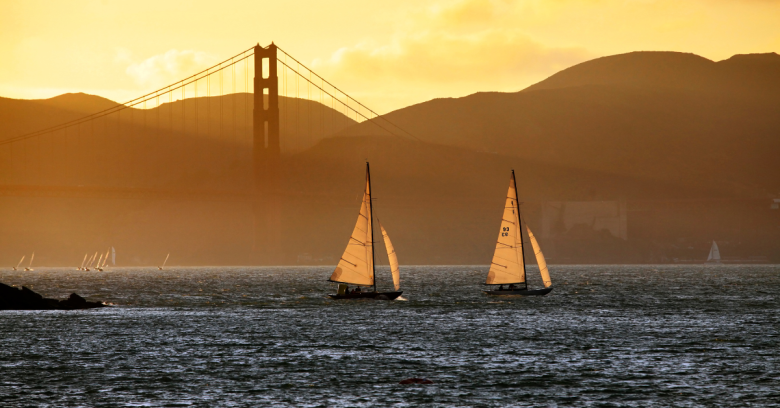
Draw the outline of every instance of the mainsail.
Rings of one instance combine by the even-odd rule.
[[[111,247],[112,255],[111,253],[112,261],[112,265],[115,265],[116,252],[114,248],[115,247]]]
[[[396,291],[400,290],[400,276],[399,265],[396,253],[388,235],[386,231],[379,221],[380,230],[381,229],[391,268],[392,275],[394,286]]]
[[[719,251],[719,249],[716,242],[714,241],[713,241],[709,255],[707,261],[710,262],[719,262],[721,259]]]
[[[372,225],[370,180],[367,167],[366,185],[359,215],[355,226],[346,248],[337,266],[329,280],[335,282],[345,283],[366,286],[374,285],[373,245],[372,238]]]
[[[494,254],[487,277],[486,284],[493,285],[519,283],[525,283],[525,265],[523,257],[523,252],[522,236],[519,219],[515,178],[513,172],[508,191],[499,234]]]
[[[16,267],[17,268],[19,268],[21,264],[24,260],[26,256],[27,255],[24,255],[19,262]]]
[[[168,253],[162,265],[163,268],[167,262],[167,261],[169,257],[170,253]]]
[[[32,265],[34,258],[35,253],[33,252],[31,256],[28,268],[31,268],[32,266]]]
[[[536,258],[545,287],[551,287],[551,281],[546,261],[539,245],[534,235],[526,223],[526,227]]]

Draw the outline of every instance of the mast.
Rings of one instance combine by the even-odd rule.
[[[369,223],[371,231],[372,255],[372,271],[374,292],[377,292],[376,288],[375,269],[375,257],[374,238],[373,234],[374,230],[373,225],[373,210],[371,194],[370,171],[369,167],[369,163],[367,160],[366,164],[368,185],[369,189],[368,193],[370,217]]]
[[[520,215],[519,196],[517,190],[517,183],[514,170],[512,168],[512,177],[514,182],[516,198],[516,203],[518,226],[518,232],[520,236],[521,250],[521,254],[523,262],[523,272],[526,291],[528,288],[527,276],[526,269],[526,263],[524,255],[524,249],[522,233],[522,223]]]

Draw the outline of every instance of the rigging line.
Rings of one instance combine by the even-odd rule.
[[[232,65],[232,59],[231,61],[232,73],[231,78],[232,82],[232,86],[231,107],[233,112],[232,133],[232,141],[235,149],[236,137],[236,94],[235,67],[236,66]]]
[[[206,71],[202,71],[183,80],[176,82],[182,84],[176,88],[173,84],[168,86],[121,104],[118,104],[110,108],[56,125],[10,138],[0,141],[0,145],[15,142],[29,137],[33,137],[41,134],[48,133],[68,127],[74,126],[78,124],[114,113],[123,110],[131,108],[144,102],[153,99],[157,93],[168,89],[175,90],[190,84],[196,83],[204,77],[201,77],[190,80]],[[254,54],[249,54],[240,59],[232,63],[234,64],[247,59]],[[141,100],[143,98],[147,99]]]
[[[402,136],[398,135],[390,130],[381,125],[377,123],[375,123],[375,125],[386,131],[390,134],[398,137]],[[337,101],[346,109],[356,112],[356,115],[360,114],[352,108],[350,107],[340,100]],[[368,121],[372,121],[375,119],[371,119],[361,114],[360,115]],[[301,75],[300,73],[290,68],[292,70],[298,74],[297,76],[296,74],[296,79],[302,76]],[[329,93],[328,94],[332,97],[334,96]],[[327,93],[327,91],[323,91],[325,92]],[[425,142],[419,141],[423,143]],[[305,76],[304,79],[306,79]]]
[[[181,107],[182,113],[182,125],[179,140],[180,143],[186,135],[186,90],[184,85],[181,86],[182,97],[181,101],[182,109]],[[179,149],[179,158],[182,159],[184,155],[183,149]],[[183,80],[182,83],[183,85]]]
[[[410,136],[418,141],[423,142],[423,141],[408,131],[392,122],[386,118],[382,117],[377,113],[369,108],[350,96],[345,92],[338,88],[334,85],[315,73],[314,75],[333,87],[336,90],[342,93],[346,97],[350,99],[359,105],[366,109],[371,113],[392,125]],[[290,55],[285,51],[277,46],[277,49],[281,51],[285,54],[290,56],[290,58],[300,64],[295,58]]]
[[[220,103],[220,113],[219,134],[219,139],[220,145],[224,145],[222,140],[223,134],[223,77],[223,72],[221,69],[219,72],[219,83],[220,95],[219,99]],[[219,150],[224,150],[223,148]]]
[[[210,109],[211,104],[210,91],[211,91],[210,84],[210,74],[207,74],[206,77],[206,99],[205,101],[207,109],[206,110],[206,136],[205,140],[209,141],[210,135],[210,124],[211,120]]]
[[[295,76],[296,84],[296,129],[295,136],[297,140],[300,131],[299,127],[300,119],[300,92],[299,79],[300,75],[297,71],[293,71],[298,75]]]

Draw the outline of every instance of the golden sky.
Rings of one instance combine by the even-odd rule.
[[[780,0],[328,0],[243,1],[87,0],[0,0],[0,96],[16,98],[45,98],[68,92],[87,92],[122,102],[174,81],[259,43],[265,45],[272,41],[358,99],[382,113],[437,97],[457,97],[480,91],[517,91],[569,66],[596,57],[640,50],[689,51],[717,61],[739,53],[780,52]]]

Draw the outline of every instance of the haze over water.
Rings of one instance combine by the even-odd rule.
[[[334,288],[326,282],[332,267],[228,268],[112,269],[106,272],[83,272],[44,267],[33,272],[0,272],[0,282],[27,286],[48,297],[63,298],[74,291],[92,300],[112,301],[116,307],[84,311],[0,311],[0,400],[3,406],[378,406],[771,406],[780,401],[780,317],[780,267],[776,266],[552,266],[553,292],[545,297],[498,299],[481,294],[486,266],[402,267],[402,287],[406,301],[332,301],[325,298]],[[400,379],[423,376],[434,381],[433,386],[399,385]],[[377,272],[380,289],[392,287],[388,270]],[[534,270],[531,286],[542,286]]]

